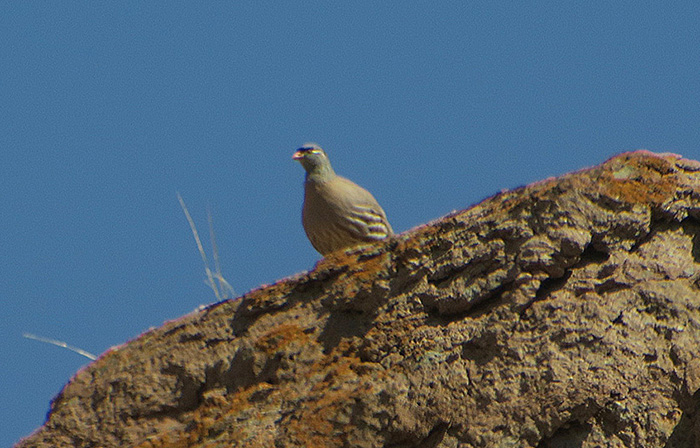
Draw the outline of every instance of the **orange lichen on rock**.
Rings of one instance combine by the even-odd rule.
[[[632,204],[638,203],[643,204],[660,204],[676,190],[677,180],[674,175],[677,171],[673,166],[672,161],[661,157],[646,157],[636,153],[631,153],[617,159],[601,172],[598,186],[600,190],[609,196],[624,202]]]

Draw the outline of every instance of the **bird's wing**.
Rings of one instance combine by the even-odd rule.
[[[345,219],[356,236],[362,239],[376,240],[383,239],[392,234],[392,230],[388,222],[382,209],[377,205],[359,205],[354,205],[349,209]]]
[[[336,177],[337,183],[332,187],[342,189],[342,193],[333,196],[341,199],[337,205],[342,214],[344,221],[348,224],[348,228],[356,238],[364,240],[377,240],[385,238],[393,234],[393,230],[389,224],[384,211],[370,192],[349,180],[339,176]]]

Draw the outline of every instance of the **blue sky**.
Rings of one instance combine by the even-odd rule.
[[[334,2],[21,2],[4,2],[0,15],[0,230],[0,446],[8,446],[43,423],[50,401],[87,359],[69,351],[21,337],[26,332],[59,339],[97,354],[216,299],[204,283],[204,269],[175,193],[181,193],[204,237],[207,207],[212,209],[223,273],[239,294],[311,267],[319,258],[306,239],[300,222],[303,170],[290,156],[306,140],[324,145],[337,172],[370,189],[382,205],[398,233],[475,203],[499,191],[596,164],[619,152],[642,148],[700,159],[700,5],[696,2]]]

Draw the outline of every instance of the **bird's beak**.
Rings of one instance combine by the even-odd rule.
[[[303,152],[301,151],[297,151],[293,154],[292,159],[294,160],[298,160],[303,158],[304,156]]]

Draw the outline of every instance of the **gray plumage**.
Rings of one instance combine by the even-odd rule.
[[[326,154],[320,146],[312,143],[306,143],[294,153],[293,158],[301,163],[306,171],[304,202],[302,212],[302,222],[307,236],[314,248],[324,256],[333,251],[383,239],[392,235],[393,231],[386,217],[385,213],[371,193],[346,178],[336,175]]]

